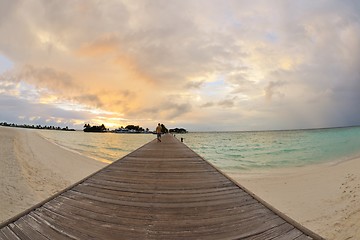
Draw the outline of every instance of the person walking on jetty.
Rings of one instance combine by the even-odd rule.
[[[161,142],[161,138],[162,128],[159,122],[157,128],[156,126],[156,130],[157,138],[158,142]]]

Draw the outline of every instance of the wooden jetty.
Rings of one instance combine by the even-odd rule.
[[[321,237],[288,218],[262,201],[226,176],[186,146],[171,135],[164,135],[161,142],[152,141],[80,182],[42,203],[1,225],[0,230],[0,239],[34,239],[38,240],[53,239],[194,239],[282,239],[287,240],[322,239]]]

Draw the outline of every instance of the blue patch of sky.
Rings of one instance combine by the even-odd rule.
[[[225,76],[221,75],[220,75],[215,79],[217,80],[210,82],[208,82],[204,85],[207,87],[217,87],[224,86],[225,84]]]
[[[20,98],[32,101],[36,101],[38,100],[40,96],[39,89],[38,89],[34,86],[25,82],[20,82],[18,86],[18,89]]]
[[[267,32],[265,35],[265,39],[270,42],[273,43],[277,42],[278,40],[278,35],[277,37],[276,33],[272,32]]]
[[[214,80],[210,82],[206,82],[201,90],[202,95],[208,96],[209,97],[213,100],[217,99],[220,96],[224,94],[225,85],[225,76],[223,75],[218,75]]]
[[[243,25],[239,19],[234,15],[232,11],[228,10],[230,11],[226,11],[225,15],[224,13],[225,18],[224,18],[226,21],[232,28],[236,29],[240,29],[244,26]]]
[[[13,68],[13,62],[12,62],[7,58],[3,55],[0,54],[0,73],[2,73]]]

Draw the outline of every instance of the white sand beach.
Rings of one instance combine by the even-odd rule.
[[[333,240],[360,239],[360,158],[347,161],[287,169],[278,169],[259,172],[251,172],[246,174],[232,173],[228,175],[245,187],[282,212],[327,239]],[[34,130],[0,127],[0,197],[1,201],[0,210],[0,223],[32,206],[105,166],[105,164],[66,150],[44,139]]]
[[[228,174],[230,177],[277,209],[284,213],[301,224],[329,240],[347,240],[351,239],[355,240],[360,239],[360,157],[346,161],[286,169],[278,169],[259,172],[254,172],[247,174]]]
[[[1,168],[0,173],[0,222],[3,222],[53,195],[105,166],[105,164],[97,161],[64,149],[44,139],[36,131],[38,130],[0,127],[0,164]]]

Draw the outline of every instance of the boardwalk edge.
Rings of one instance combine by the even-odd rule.
[[[199,155],[202,160],[206,162],[216,170],[227,178],[237,186],[241,189],[243,190],[266,207],[283,219],[291,224],[303,232],[311,237],[316,240],[326,240],[326,239],[309,229],[285,214],[270,204],[242,185],[229,176],[224,172],[218,168],[213,164],[205,159],[199,154],[197,153],[184,143],[181,144],[183,144],[192,151],[198,155]],[[180,142],[177,138],[176,139]]]
[[[121,160],[126,157],[133,152],[149,144],[155,140],[151,140],[138,148],[134,150],[117,160],[105,166],[91,174],[61,190],[53,195],[27,209],[6,220],[5,221],[0,223],[0,229],[5,227],[10,224],[16,221],[22,217],[26,215],[50,201],[54,199],[62,194],[67,191],[82,183],[88,179],[95,175],[101,171],[109,167],[113,164]]]

